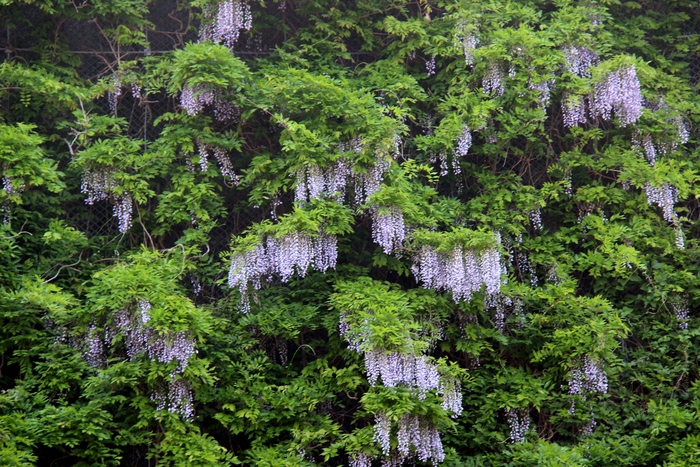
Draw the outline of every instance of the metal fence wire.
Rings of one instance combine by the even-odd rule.
[[[197,42],[200,17],[197,11],[183,7],[181,0],[156,0],[148,4],[149,11],[146,17],[149,25],[143,29],[148,47],[138,45],[118,46],[108,38],[107,29],[117,25],[96,20],[54,19],[55,36],[70,50],[72,59],[79,61],[77,71],[80,77],[94,82],[114,75],[122,63],[153,55],[166,53],[183,47],[187,42]],[[179,111],[178,100],[163,93],[144,93],[138,98],[126,90],[118,97],[116,110],[111,107],[107,95],[96,103],[105,113],[114,112],[128,122],[128,135],[134,139],[153,141],[158,134],[153,122],[164,113]],[[5,34],[0,34],[0,60],[20,59],[29,62],[38,57],[36,49],[40,44],[35,29],[39,24],[46,24],[46,16],[35,6],[26,4],[20,18],[12,18],[12,25],[6,25]],[[210,252],[215,255],[227,249],[232,236],[240,233],[254,222],[262,220],[266,213],[258,209],[242,209],[245,200],[242,193],[229,190],[221,186],[230,212],[210,233]],[[106,200],[89,206],[77,201],[68,208],[66,217],[77,228],[90,236],[119,237],[117,220],[113,215],[113,206]],[[244,57],[266,55],[284,40],[283,32],[278,31],[265,35],[243,34],[233,53]],[[700,54],[694,53],[686,57],[690,84],[694,86],[700,84]],[[292,13],[279,7],[285,3],[267,2],[266,15],[284,16],[286,22],[299,21]],[[558,106],[550,106],[546,125],[552,132],[560,131],[562,124],[561,112]],[[691,15],[691,20],[684,23],[680,35],[684,37],[696,37],[700,32],[700,18]],[[530,160],[526,168],[528,172],[539,173],[546,169],[546,160]],[[509,143],[515,152],[528,153],[527,140],[514,140]],[[220,297],[219,288],[211,284],[201,284],[212,300]],[[665,15],[668,7],[664,2],[650,2],[656,14]],[[444,190],[451,192],[455,187],[444,186]],[[541,183],[540,179],[532,179],[533,184]]]

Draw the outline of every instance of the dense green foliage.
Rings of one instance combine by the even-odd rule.
[[[700,101],[691,59],[700,56],[700,36],[689,33],[700,7],[692,1],[643,2],[544,0],[490,1],[314,0],[251,2],[252,28],[242,27],[239,40],[264,40],[270,53],[241,54],[209,28],[209,39],[157,54],[128,54],[149,47],[149,10],[159,3],[145,0],[0,0],[0,24],[10,32],[32,28],[32,47],[8,52],[0,66],[0,322],[0,465],[263,466],[350,465],[380,465],[401,450],[401,424],[412,418],[440,432],[445,455],[420,456],[416,439],[409,444],[419,466],[438,461],[447,466],[688,466],[700,464],[700,316],[700,206],[698,202]],[[95,23],[114,52],[110,74],[89,81],[80,74],[82,56],[71,54],[64,24]],[[611,78],[630,70],[639,81],[644,107],[636,117],[624,101],[608,116],[589,111],[572,126],[561,116],[592,100]],[[422,390],[374,376],[368,359],[391,354],[434,370],[436,383]],[[441,266],[447,285],[430,284],[427,253],[448,263],[457,251],[481,264],[473,293],[458,292],[459,271]],[[134,106],[168,99],[181,105],[151,121],[149,134],[135,132],[118,105],[133,91]],[[197,24],[211,22],[217,2],[186,0],[178,4]],[[80,229],[98,206],[115,207],[110,229]],[[214,248],[214,238],[235,216],[249,220],[224,249]],[[282,266],[284,256],[299,250],[310,256]],[[589,51],[595,57],[579,70],[571,62]],[[390,428],[385,447],[378,428],[384,419]],[[460,410],[446,401],[461,390]],[[252,266],[261,256],[277,266]],[[496,264],[496,283],[486,266]]]

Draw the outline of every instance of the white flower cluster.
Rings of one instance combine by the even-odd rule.
[[[81,186],[81,192],[87,195],[84,203],[91,205],[98,201],[109,199],[112,194],[113,189],[117,186],[113,176],[113,170],[105,168],[100,168],[96,169],[85,169],[82,177]],[[126,233],[131,226],[132,222],[133,201],[130,195],[125,191],[122,195],[114,195],[113,216],[118,218],[120,233]]]
[[[651,135],[647,133],[641,134],[637,131],[635,131],[632,136],[632,146],[637,154],[643,154],[646,159],[650,164],[650,165],[654,166],[656,159],[657,151],[652,139]]]
[[[423,401],[428,391],[439,388],[440,376],[436,366],[426,357],[422,355],[415,355],[410,353],[386,352],[380,349],[375,349],[365,352],[365,362],[368,380],[372,386],[376,385],[380,378],[385,387],[396,387],[402,385],[407,386],[416,391],[419,398]]]
[[[645,185],[645,191],[649,205],[655,204],[662,209],[664,219],[668,222],[676,226],[678,222],[678,217],[674,210],[674,205],[678,200],[678,192],[676,187],[668,183],[664,183],[661,187],[654,187],[648,181]]]
[[[398,421],[398,426],[397,439],[398,443],[397,450],[403,457],[408,457],[411,445],[415,447],[415,455],[419,461],[424,462],[431,460],[436,465],[444,460],[444,453],[439,431],[430,423],[422,417],[406,414]]]
[[[504,77],[498,62],[494,61],[489,63],[486,73],[483,78],[482,84],[484,93],[493,93],[498,96],[502,96],[505,92],[505,88],[503,80]]]
[[[438,393],[442,395],[443,399],[441,405],[443,409],[452,413],[451,418],[456,418],[461,415],[463,410],[462,403],[462,395],[461,384],[459,380],[455,378],[442,377],[439,383],[438,389]]]
[[[153,392],[151,399],[156,405],[157,410],[167,410],[173,413],[178,414],[186,420],[191,421],[194,417],[193,393],[189,383],[186,379],[182,378],[168,380],[167,388],[161,388]]]
[[[137,83],[131,83],[131,93],[133,98],[138,100],[141,99],[142,95],[142,90],[141,86]]]
[[[581,436],[588,436],[592,435],[597,425],[593,412],[591,411],[589,420],[586,424],[582,426],[579,432]]]
[[[385,413],[381,412],[375,415],[374,436],[375,441],[381,446],[383,453],[387,460],[384,465],[398,466],[412,454],[421,462],[431,461],[435,466],[444,460],[444,452],[439,432],[433,425],[422,417],[406,414],[398,421],[397,439],[398,443],[397,452],[391,453],[390,440],[391,422]],[[413,453],[411,451],[411,446],[415,449]]]
[[[641,132],[634,130],[632,137],[632,148],[638,154],[643,154],[650,165],[654,166],[658,155],[666,155],[674,151],[678,148],[678,143],[683,144],[687,143],[689,136],[689,129],[686,122],[679,116],[669,121],[677,127],[677,139],[672,139],[660,142],[654,140],[650,134]]]
[[[433,55],[430,60],[425,62],[426,72],[428,77],[435,75],[436,71],[436,63],[435,56]]]
[[[680,330],[686,330],[688,327],[689,311],[688,306],[687,299],[683,299],[672,303],[672,307],[678,322]]]
[[[158,404],[158,411],[166,408],[190,420],[193,416],[192,392],[186,380],[181,378],[191,359],[196,353],[194,340],[185,332],[177,332],[161,333],[149,327],[151,303],[146,300],[139,300],[133,313],[124,308],[115,315],[114,326],[106,326],[103,336],[94,325],[89,328],[84,353],[86,361],[93,366],[103,366],[106,360],[104,350],[111,345],[119,331],[123,334],[128,357],[131,361],[144,352],[150,360],[165,364],[175,362],[176,366],[171,373],[168,391],[157,390],[151,395],[151,399]]]
[[[303,202],[320,198],[325,195],[334,195],[338,201],[342,201],[345,191],[347,180],[351,175],[350,165],[343,159],[339,159],[334,165],[326,169],[323,169],[317,165],[306,166],[300,169],[296,173],[295,200]]]
[[[690,126],[681,116],[674,118],[674,122],[677,128],[678,137],[680,144],[685,144],[689,141],[690,133]]]
[[[593,94],[589,97],[591,118],[599,117],[609,121],[614,111],[623,127],[636,122],[642,114],[643,98],[641,92],[641,87],[634,66],[608,73],[605,79],[595,84]]]
[[[118,218],[119,231],[123,234],[127,232],[131,226],[132,222],[132,218],[133,204],[131,196],[127,193],[123,193],[125,194],[114,196],[115,203],[113,210],[113,216]]]
[[[12,196],[21,194],[24,190],[25,185],[22,183],[18,184],[18,186],[14,186],[12,177],[3,176],[2,178],[3,188],[8,196]],[[3,216],[3,222],[6,223],[10,222],[11,212],[11,208],[9,200],[5,200],[0,207],[0,212]]]
[[[414,257],[414,263],[411,268],[418,281],[426,288],[442,291],[451,291],[455,302],[462,300],[469,301],[473,293],[479,291],[483,284],[488,295],[497,293],[500,289],[501,281],[501,276],[504,272],[499,251],[495,248],[488,248],[481,252],[470,250],[465,250],[460,246],[456,246],[452,252],[446,253],[439,252],[433,247],[429,245],[423,245],[420,250]]]
[[[105,360],[103,340],[102,336],[94,325],[90,325],[86,338],[86,347],[84,350],[84,358],[88,364],[94,367],[101,367],[105,364]]]
[[[585,102],[584,97],[566,94],[562,95],[562,102],[563,122],[565,127],[572,127],[586,122]]]
[[[163,333],[157,332],[147,326],[150,317],[149,313],[151,306],[147,300],[139,300],[136,313],[129,313],[125,308],[116,315],[115,325],[124,333],[124,340],[129,358],[133,359],[144,351],[149,359],[162,363],[176,362],[177,366],[170,377],[183,373],[190,359],[195,355],[195,342],[185,332],[169,333]]]
[[[380,380],[385,387],[408,386],[422,401],[429,390],[436,390],[443,398],[442,407],[456,417],[462,414],[462,400],[461,383],[457,379],[445,376],[441,377],[436,367],[427,357],[411,353],[387,352],[381,349],[373,349],[364,352],[367,378],[371,385],[375,386]],[[369,339],[370,330],[367,321],[357,329],[352,329],[346,319],[345,315],[341,314],[339,325],[339,333],[347,342],[350,349],[359,353],[363,352],[362,347]]]
[[[457,38],[461,44],[466,65],[471,65],[475,62],[474,52],[478,45],[479,41],[475,34],[470,34]]]
[[[457,156],[462,157],[466,156],[472,144],[472,135],[469,126],[465,125],[461,134],[458,138],[457,142],[457,146],[454,151]]]
[[[562,48],[563,50],[566,62],[566,69],[570,72],[580,77],[590,77],[590,68],[598,63],[598,55],[586,47],[581,47],[572,45],[568,45]]]
[[[211,152],[217,160],[222,176],[229,179],[233,185],[238,185],[239,179],[234,170],[226,151],[221,148],[208,146],[200,140],[197,140],[198,151],[200,156],[200,167],[203,172],[208,171],[208,161],[209,153]]]
[[[118,99],[122,93],[121,87],[121,83],[118,77],[114,75],[111,80],[113,90],[108,92],[108,101],[111,113],[116,113],[117,109]]]
[[[237,118],[239,111],[233,104],[221,97],[221,93],[203,84],[198,84],[191,88],[189,84],[185,84],[180,95],[180,106],[185,110],[188,115],[198,115],[202,113],[207,106],[212,106],[214,110],[214,115],[217,121],[223,122]]]
[[[95,169],[85,169],[82,176],[81,185],[81,193],[86,194],[85,203],[91,205],[98,201],[106,200],[117,185],[113,177],[113,170],[105,168],[99,168]]]
[[[372,461],[373,461],[373,457],[363,452],[357,452],[350,456],[349,463],[349,467],[371,467]]]
[[[362,173],[352,173],[352,175],[355,180],[355,202],[357,205],[366,203],[371,195],[379,191],[381,183],[388,168],[389,170],[390,162],[379,157],[376,162],[372,167],[368,168],[366,172]]]
[[[595,83],[593,93],[588,96],[588,107],[590,118],[601,118],[605,120],[611,120],[613,113],[619,118],[622,127],[635,123],[641,117],[643,102],[641,87],[634,66],[609,73],[604,79]],[[586,122],[585,101],[584,96],[572,96],[564,94],[562,100],[562,107],[564,126],[571,127]]]
[[[406,235],[406,231],[403,214],[400,208],[393,206],[384,208],[375,207],[372,211],[372,236],[375,243],[382,247],[384,253],[389,254],[401,248]]]
[[[599,393],[603,394],[608,392],[608,380],[606,372],[599,361],[586,356],[581,363],[580,363],[570,370],[568,383],[569,387],[569,394],[574,395],[581,395],[585,401],[588,394],[593,393]],[[573,414],[575,410],[575,402],[572,402],[569,412]]]
[[[295,272],[302,277],[306,276],[307,269],[311,266],[322,272],[335,267],[337,259],[337,237],[321,231],[315,238],[303,232],[295,232],[278,238],[271,237],[251,250],[233,253],[228,279],[229,286],[238,288],[241,294],[241,310],[245,313],[250,311],[248,292],[251,283],[255,289],[261,288],[262,278],[266,276],[278,275],[283,282],[287,282]]]
[[[528,216],[530,220],[531,224],[536,231],[540,231],[543,227],[541,216],[541,209],[542,208],[538,207],[533,210],[528,211]]]
[[[510,437],[511,443],[523,443],[525,440],[525,435],[530,426],[530,419],[528,411],[524,409],[518,409],[512,408],[505,411],[505,415],[510,427]]]
[[[252,17],[250,7],[245,0],[222,0],[219,3],[215,13],[211,10],[204,12],[207,17],[207,25],[201,28],[200,33],[200,41],[210,41],[224,44],[232,49],[238,40],[242,30],[250,30],[252,26]]]
[[[513,302],[511,298],[500,292],[497,293],[486,295],[484,301],[485,310],[491,310],[493,323],[496,329],[502,334],[505,332],[505,315],[506,309],[513,306]]]
[[[550,101],[551,93],[555,86],[554,79],[550,80],[546,80],[539,82],[535,83],[531,81],[529,83],[529,90],[535,91],[539,93],[539,104],[541,109],[546,112],[546,109]]]

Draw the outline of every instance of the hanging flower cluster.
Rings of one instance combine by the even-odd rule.
[[[506,309],[513,306],[513,302],[511,298],[500,292],[497,293],[486,295],[484,300],[485,310],[491,310],[492,318],[495,328],[502,334],[505,332],[505,315]]]
[[[317,165],[306,166],[300,169],[296,173],[295,201],[299,201],[304,202],[330,195],[334,195],[339,202],[343,199],[348,178],[351,177],[351,169],[347,162],[343,159],[339,159],[334,165],[326,169],[323,169]]]
[[[657,151],[652,139],[652,135],[645,133],[641,135],[639,131],[635,131],[632,136],[632,146],[636,153],[643,154],[646,159],[650,164],[650,165],[654,166],[656,159]]]
[[[465,125],[462,132],[457,141],[457,146],[454,151],[457,156],[462,157],[466,156],[472,144],[472,135],[469,126]]]
[[[505,88],[503,80],[504,77],[498,62],[494,61],[489,63],[486,74],[484,75],[482,84],[484,93],[493,93],[497,96],[501,96],[505,93]]]
[[[366,372],[369,383],[374,387],[380,380],[384,387],[391,387],[406,386],[419,397],[422,401],[430,390],[434,390],[443,397],[442,407],[456,417],[462,413],[462,395],[460,381],[454,378],[440,375],[436,365],[427,357],[410,351],[406,352],[388,351],[377,348],[366,350],[362,350],[370,337],[370,329],[367,321],[357,329],[351,329],[347,321],[346,316],[341,314],[339,325],[339,333],[348,343],[348,347],[355,352],[364,353]]]
[[[649,205],[655,204],[662,209],[664,219],[675,226],[678,222],[678,217],[674,210],[674,205],[678,200],[678,192],[676,187],[668,183],[664,183],[661,187],[654,187],[648,181],[645,185],[645,191]]]
[[[442,291],[451,291],[455,302],[462,300],[469,301],[473,293],[479,291],[483,284],[487,294],[493,294],[499,291],[503,272],[500,253],[497,248],[489,248],[479,252],[472,250],[465,250],[461,246],[457,246],[449,253],[440,252],[430,245],[423,245],[420,250],[414,257],[414,262],[412,270],[417,279],[426,288]]]
[[[107,168],[97,168],[95,169],[85,169],[82,176],[81,187],[81,192],[87,195],[85,199],[85,204],[92,205],[98,201],[106,200],[112,197],[115,203],[113,209],[113,216],[118,218],[119,232],[126,233],[131,226],[132,222],[133,201],[130,195],[126,191],[120,195],[112,195],[113,190],[117,187],[114,177],[114,170]]]
[[[643,98],[641,92],[641,87],[634,66],[626,68],[609,73],[606,78],[595,84],[593,93],[589,98],[591,118],[599,117],[609,121],[613,113],[619,118],[621,126],[624,127],[637,121],[641,115]]]
[[[235,172],[226,151],[219,147],[214,147],[207,145],[200,140],[197,140],[198,151],[200,158],[200,167],[203,172],[208,171],[208,158],[210,153],[212,153],[217,161],[222,175],[225,178],[229,179],[233,185],[237,186],[239,182],[239,178]]]
[[[528,86],[530,90],[538,92],[539,105],[542,110],[546,112],[546,109],[549,104],[551,96],[551,93],[555,86],[555,83],[553,79],[537,82],[537,83],[530,81]]]
[[[160,388],[151,395],[151,399],[156,405],[156,410],[166,410],[180,415],[187,420],[192,420],[194,417],[194,411],[193,394],[189,382],[183,378],[169,380],[166,386]]]
[[[247,314],[250,310],[249,295],[250,284],[255,290],[260,289],[263,277],[279,276],[283,282],[287,282],[295,272],[301,277],[305,276],[310,265],[321,272],[335,267],[337,259],[337,238],[333,235],[321,231],[315,238],[304,232],[295,232],[278,238],[270,237],[250,250],[233,252],[228,279],[228,283],[231,288],[238,288],[241,295],[241,311]]]
[[[349,463],[349,467],[371,467],[372,462],[374,458],[371,456],[363,452],[358,452],[350,456]]]
[[[428,421],[422,417],[409,414],[405,414],[398,422],[397,438],[398,444],[396,452],[391,452],[390,440],[391,422],[386,414],[380,412],[375,415],[374,439],[381,447],[384,455],[389,461],[383,465],[400,465],[412,454],[421,462],[431,461],[435,466],[444,460],[444,452],[439,431]],[[411,447],[414,447],[415,451],[411,453]]]
[[[605,78],[595,83],[593,92],[587,99],[590,118],[601,118],[609,121],[614,113],[618,118],[622,127],[635,123],[641,117],[643,102],[640,85],[634,66],[609,73]],[[570,127],[586,122],[585,101],[584,96],[570,96],[565,94],[562,99],[562,110],[564,117],[564,125]]]
[[[198,84],[192,87],[186,83],[183,87],[180,97],[180,106],[185,110],[187,114],[192,116],[201,114],[207,106],[213,107],[215,117],[217,121],[222,122],[237,119],[240,110],[230,102],[223,98],[218,90],[213,89],[204,84]]]
[[[582,77],[591,77],[590,68],[598,63],[599,59],[597,54],[593,51],[584,46],[566,45],[563,49],[566,62],[566,70],[575,75]]]
[[[118,98],[122,95],[121,84],[119,77],[113,74],[111,81],[112,86],[112,90],[108,92],[108,100],[110,111],[115,114],[117,110]]]
[[[525,440],[525,435],[530,426],[530,417],[528,411],[524,409],[520,409],[510,408],[505,411],[506,418],[510,427],[510,438],[511,443],[523,443]]]
[[[250,30],[252,26],[252,17],[250,7],[245,0],[221,0],[218,5],[215,12],[212,10],[205,11],[206,23],[208,24],[200,29],[200,40],[221,43],[232,49],[240,37],[241,30]]]
[[[367,202],[371,195],[379,191],[382,180],[383,181],[384,175],[389,168],[390,162],[381,158],[377,158],[376,163],[365,171],[367,172],[359,173],[351,173],[355,181],[355,186],[354,190],[355,194],[355,203],[359,205]]]
[[[20,195],[24,190],[25,186],[24,183],[20,183],[15,186],[12,177],[3,176],[2,179],[3,188],[8,196]],[[6,223],[10,222],[11,210],[9,200],[5,200],[0,207],[0,211],[3,216],[3,222]]]
[[[570,395],[581,395],[585,401],[588,394],[593,393],[599,393],[604,394],[608,392],[608,380],[607,375],[600,361],[594,359],[586,355],[586,357],[570,371],[568,384]],[[569,410],[572,414],[575,409],[575,404],[573,401]]]
[[[432,55],[430,60],[425,62],[426,72],[428,77],[435,75],[436,71],[436,62],[435,57],[436,56]]]
[[[195,353],[195,342],[187,332],[159,332],[147,326],[150,319],[151,303],[146,300],[139,300],[133,313],[125,308],[116,313],[113,325],[107,326],[102,335],[94,325],[89,328],[84,353],[86,361],[93,366],[101,366],[106,362],[105,348],[109,348],[119,332],[123,334],[127,356],[131,361],[144,353],[151,361],[167,364],[175,361],[176,365],[169,375],[168,391],[156,390],[151,397],[161,410],[165,408],[190,420],[193,415],[192,395],[188,382],[181,377]]]
[[[538,207],[532,210],[528,211],[528,216],[530,220],[531,224],[536,231],[540,231],[543,227],[541,216],[541,209],[538,205]]]
[[[372,236],[374,241],[380,246],[386,254],[391,254],[392,252],[401,248],[406,234],[403,214],[400,208],[393,206],[391,207],[375,207],[372,211]]]
[[[475,61],[474,52],[478,45],[479,41],[475,34],[469,34],[457,38],[462,48],[466,66],[472,65]]]
[[[687,299],[683,298],[683,299],[672,302],[672,307],[678,322],[680,330],[686,330],[688,327],[689,311]]]
[[[566,94],[562,95],[562,102],[563,122],[565,127],[571,127],[586,123],[586,117],[584,97]]]
[[[372,386],[376,385],[380,378],[384,387],[396,387],[402,385],[416,390],[419,399],[423,400],[429,390],[438,389],[440,377],[436,366],[429,361],[425,356],[408,353],[388,352],[378,349],[374,349],[365,353],[365,365],[367,369],[367,377]]]

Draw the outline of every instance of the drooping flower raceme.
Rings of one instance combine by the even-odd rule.
[[[645,191],[649,205],[655,204],[662,209],[664,219],[668,222],[675,225],[678,223],[678,216],[674,210],[674,205],[678,200],[678,189],[669,183],[665,183],[660,187],[655,187],[647,182],[645,185]]]
[[[688,306],[687,299],[681,299],[683,300],[676,301],[672,303],[672,307],[675,315],[678,321],[679,327],[682,331],[688,328],[689,311]]]
[[[207,24],[200,29],[200,40],[205,41],[209,40],[213,42],[222,43],[232,49],[239,39],[241,31],[246,30],[250,30],[252,26],[252,17],[250,7],[245,0],[221,0],[218,5],[215,12],[213,10],[205,11],[205,15],[207,18]]]
[[[454,151],[457,156],[462,157],[466,156],[472,144],[472,135],[469,126],[465,125],[462,132],[457,141],[457,145]]]
[[[125,192],[119,195],[111,194],[117,185],[114,179],[114,170],[106,168],[97,168],[95,169],[85,169],[82,176],[81,188],[81,192],[87,195],[85,199],[85,204],[92,205],[98,201],[106,200],[111,197],[114,199],[113,216],[118,218],[119,230],[122,233],[126,233],[131,226],[132,221],[133,201],[129,193]]]
[[[546,112],[546,109],[549,104],[552,90],[554,89],[554,80],[544,80],[539,82],[534,82],[530,81],[528,87],[533,91],[538,92],[539,96],[539,105],[542,110]]]
[[[385,254],[390,254],[394,251],[401,248],[406,234],[403,214],[400,208],[393,206],[391,207],[377,207],[372,210],[372,235],[374,242],[381,246]]]
[[[525,440],[525,434],[530,426],[530,419],[528,411],[524,409],[518,409],[512,408],[505,411],[506,418],[510,426],[510,439],[511,443],[523,443]]]
[[[25,187],[24,183],[15,183],[12,178],[13,177],[3,176],[2,179],[3,188],[7,195],[10,196],[19,195],[23,192]],[[3,222],[6,223],[10,222],[11,213],[11,209],[9,200],[5,200],[0,206],[0,212],[3,216]]]
[[[607,393],[608,389],[608,379],[605,370],[602,366],[601,362],[586,355],[583,360],[570,371],[569,376],[569,394],[574,395],[580,395],[586,398],[587,394],[592,393]]]
[[[412,455],[422,462],[432,461],[435,466],[444,460],[444,452],[439,432],[436,427],[423,417],[407,414],[398,420],[397,439],[398,443],[396,452],[392,453],[390,442],[391,422],[386,413],[380,412],[375,415],[374,436],[375,441],[381,446],[383,454],[386,458],[385,465],[397,466],[402,464],[405,459]]]
[[[479,252],[472,250],[466,250],[457,245],[450,253],[439,252],[433,247],[429,245],[423,245],[420,250],[414,257],[414,262],[412,270],[417,279],[424,287],[441,291],[451,291],[455,302],[462,300],[470,300],[472,294],[480,290],[484,284],[487,294],[494,294],[500,290],[502,270],[500,252],[495,248],[489,248]]]
[[[566,94],[562,95],[562,109],[564,126],[569,127],[578,126],[576,125],[586,123],[585,102],[584,97]]]
[[[340,159],[330,167],[323,169],[317,165],[306,166],[296,171],[295,200],[303,202],[327,196],[333,195],[337,201],[341,202],[344,198],[347,181],[351,174],[350,166],[344,159]]]
[[[623,127],[636,122],[642,114],[643,100],[640,84],[634,66],[608,73],[605,78],[595,83],[593,93],[589,97],[591,118],[599,117],[605,120],[611,119],[614,112]]]
[[[217,121],[222,122],[233,120],[239,115],[239,110],[236,106],[222,97],[221,92],[203,84],[198,84],[192,87],[187,82],[182,89],[180,97],[180,105],[184,111],[189,115],[198,115],[202,113],[207,106],[213,107],[215,117]]]
[[[269,237],[262,243],[249,250],[234,252],[232,256],[231,266],[229,272],[228,283],[231,288],[238,288],[241,295],[241,310],[245,313],[250,312],[249,297],[249,288],[251,283],[256,290],[261,287],[263,277],[267,276],[278,275],[283,282],[287,282],[296,272],[300,277],[304,277],[310,266],[322,272],[335,267],[337,259],[337,237],[322,231],[315,237],[303,232],[297,231],[283,236],[279,238]]]
[[[598,55],[594,52],[586,47],[570,45],[563,47],[563,50],[566,62],[566,69],[570,72],[580,77],[590,77],[590,68],[598,63]]]
[[[149,327],[151,304],[148,300],[142,299],[136,302],[135,306],[125,308],[116,313],[112,324],[108,324],[101,334],[94,325],[89,328],[87,338],[88,342],[85,351],[85,359],[90,365],[101,366],[105,363],[104,348],[111,346],[118,333],[122,334],[128,358],[133,360],[144,354],[151,361],[167,364],[174,362],[175,366],[171,371],[167,388],[163,387],[154,391],[151,396],[159,411],[167,409],[182,416],[186,419],[192,419],[194,413],[191,390],[188,381],[181,377],[196,352],[194,339],[186,332],[161,332]]]
[[[488,94],[493,93],[498,96],[504,95],[505,89],[503,79],[504,77],[498,62],[489,62],[487,70],[482,80],[483,92]]]

